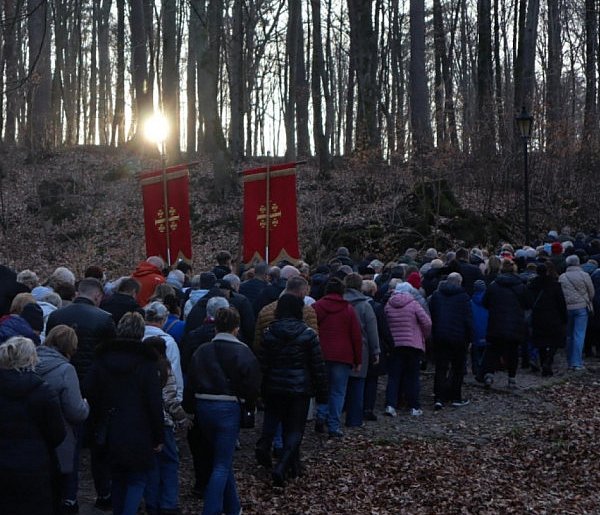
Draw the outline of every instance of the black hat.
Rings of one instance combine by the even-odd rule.
[[[200,274],[200,288],[203,289],[211,289],[215,284],[217,280],[217,278],[215,274],[211,272],[204,272]]]
[[[39,305],[35,303],[29,303],[24,306],[20,316],[27,321],[33,330],[41,332],[43,330],[44,326],[43,312]]]

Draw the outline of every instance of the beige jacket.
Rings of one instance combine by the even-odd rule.
[[[572,310],[584,308],[592,306],[592,302],[595,293],[593,284],[590,275],[582,270],[579,266],[569,266],[565,273],[561,274],[559,278],[567,306],[567,310]]]

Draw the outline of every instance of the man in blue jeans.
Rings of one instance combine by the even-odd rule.
[[[567,257],[565,262],[567,267],[566,271],[558,278],[563,290],[568,312],[567,339],[567,357],[569,368],[575,370],[583,370],[582,356],[588,319],[588,312],[591,308],[595,292],[590,275],[581,269],[578,255],[572,255]]]

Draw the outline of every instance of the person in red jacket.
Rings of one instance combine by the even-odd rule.
[[[131,277],[139,282],[141,287],[136,297],[138,304],[142,307],[147,305],[151,296],[152,296],[157,285],[165,283],[166,280],[162,272],[165,265],[163,260],[157,256],[151,256],[137,266]]]
[[[359,373],[362,362],[362,336],[360,324],[352,305],[343,298],[345,287],[342,281],[337,278],[331,278],[326,285],[325,294],[321,299],[312,305],[317,315],[320,342],[327,370],[329,386],[329,397],[328,404],[319,404],[317,408],[317,415],[315,427],[316,432],[324,432],[325,423],[327,423],[330,438],[344,436],[340,429],[340,419],[345,397],[348,380],[351,369]]]

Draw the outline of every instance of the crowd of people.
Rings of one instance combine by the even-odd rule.
[[[0,264],[0,514],[76,514],[82,448],[89,448],[97,508],[121,515],[135,514],[143,503],[147,515],[179,514],[179,446],[187,439],[193,460],[194,493],[203,499],[203,514],[242,513],[232,465],[241,427],[253,427],[256,406],[265,412],[255,451],[257,465],[270,469],[275,488],[302,474],[300,448],[308,418],[314,417],[314,430],[328,438],[343,439],[345,429],[378,420],[378,416],[422,416],[421,371],[430,361],[435,368],[432,410],[458,409],[470,402],[463,395],[463,379],[469,372],[488,389],[497,383],[516,389],[519,366],[548,377],[555,372],[555,351],[564,348],[570,371],[584,371],[584,356],[600,355],[600,237],[579,233],[572,237],[567,227],[559,234],[552,230],[538,247],[459,248],[449,251],[409,249],[388,264],[371,255],[355,262],[346,247],[340,247],[333,258],[312,268],[304,262],[256,263],[234,273],[230,252],[218,252],[214,268],[195,274],[185,261],[168,270],[157,255],[139,264],[130,275],[110,281],[100,267],[91,265],[79,280],[69,268],[59,266],[44,282],[31,270],[14,271]],[[381,377],[387,376],[384,399],[377,403]],[[506,383],[500,383],[500,371],[507,371]]]

